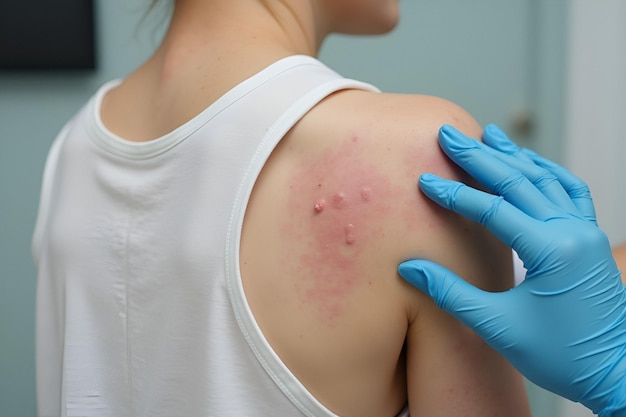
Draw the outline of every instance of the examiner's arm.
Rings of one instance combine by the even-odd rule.
[[[420,187],[425,194],[439,204],[484,225],[502,241],[516,250],[528,271],[525,281],[514,289],[500,293],[484,292],[467,283],[447,269],[426,260],[409,261],[400,265],[399,272],[406,280],[426,293],[442,308],[476,331],[487,343],[500,352],[533,382],[560,395],[583,404],[603,417],[626,417],[626,293],[606,235],[596,225],[594,207],[587,186],[562,167],[514,144],[495,126],[487,127],[484,136],[485,145],[469,139],[449,125],[440,130],[440,146],[451,159],[497,195],[488,194],[458,183],[426,174],[420,178]]]

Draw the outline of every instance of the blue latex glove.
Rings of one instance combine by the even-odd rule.
[[[413,260],[400,264],[399,271],[401,276],[430,296],[437,305],[470,327],[530,380],[542,387],[586,406],[603,417],[626,416],[626,294],[606,236],[596,225],[593,204],[586,184],[558,165],[512,143],[501,130],[492,125],[485,130],[484,139],[486,145],[466,137],[448,125],[440,130],[440,145],[448,156],[496,195],[485,193],[459,183],[424,174],[420,179],[420,187],[427,196],[442,206],[482,224],[518,253],[528,271],[524,282],[517,287],[502,293],[485,292],[471,285],[443,267],[425,260]]]

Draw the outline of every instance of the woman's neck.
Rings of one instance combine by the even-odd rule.
[[[287,56],[300,54],[316,56],[318,48],[317,34],[313,27],[313,16],[306,11],[294,10],[286,6],[291,0],[271,1],[271,7],[263,0],[178,0],[164,39],[151,58],[126,78],[123,84],[111,92],[103,104],[102,115],[106,125],[121,136],[133,140],[148,140],[172,130],[191,118],[238,83],[260,71],[274,62]],[[292,0],[303,8],[310,4],[309,0]]]
[[[283,49],[290,54],[302,54],[316,56],[326,33],[321,33],[321,24],[317,23],[312,0],[288,0],[278,1],[256,0],[178,0],[171,21],[170,27],[166,36],[166,41],[182,37],[185,43],[194,43],[218,47],[222,42],[229,49],[251,48]]]

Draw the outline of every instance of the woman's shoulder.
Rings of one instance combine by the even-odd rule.
[[[387,190],[398,188],[398,194],[387,196],[401,202],[424,200],[417,190],[417,180],[422,173],[429,172],[451,179],[470,180],[442,152],[438,144],[439,129],[446,124],[451,124],[469,136],[480,140],[482,129],[476,120],[463,108],[451,101],[435,96],[409,94],[391,94],[357,90],[346,90],[332,95],[313,108],[295,127],[285,139],[286,144],[292,149],[292,153],[299,153],[309,160],[315,155],[324,160],[325,172],[340,170],[345,176],[356,175],[362,171],[379,173],[388,183]]]
[[[476,120],[462,107],[446,99],[427,95],[378,93],[356,90],[346,90],[329,97],[312,110],[291,132],[286,142],[303,157],[301,166],[308,166],[307,173],[318,172],[334,190],[351,189],[354,209],[350,216],[360,216],[361,231],[369,234],[364,264],[371,262],[395,270],[395,263],[408,258],[423,257],[434,260],[462,273],[469,270],[484,271],[485,266],[502,255],[502,266],[494,269],[506,271],[510,256],[505,255],[509,252],[479,226],[436,206],[420,192],[417,183],[421,173],[430,172],[445,178],[468,182],[473,181],[446,157],[438,146],[438,133],[442,125],[451,124],[469,136],[480,140],[482,129]],[[358,202],[362,189],[367,195]]]
[[[450,100],[435,96],[412,94],[396,94],[382,93],[353,89],[348,89],[331,95],[310,111],[300,122],[292,132],[298,136],[298,146],[317,148],[338,146],[347,137],[358,141],[361,148],[368,148],[378,165],[388,161],[398,168],[398,161],[394,151],[403,155],[421,156],[415,162],[406,157],[402,159],[406,168],[416,169],[421,161],[429,160],[428,167],[432,168],[435,161],[443,167],[453,167],[440,151],[437,143],[438,131],[443,124],[451,124],[469,136],[479,139],[482,132],[481,127],[468,111]]]
[[[432,137],[443,124],[452,124],[472,135],[480,135],[481,128],[469,112],[457,104],[444,98],[430,95],[412,94],[383,93],[353,89],[349,89],[337,93],[329,97],[314,109],[309,116],[317,116],[326,118],[326,127],[330,122],[335,127],[342,126],[348,129],[355,129],[354,124],[364,125],[374,131],[378,129],[392,129],[397,133],[405,132],[409,135],[423,134]]]

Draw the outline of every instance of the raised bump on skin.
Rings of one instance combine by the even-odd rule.
[[[314,205],[314,209],[317,213],[321,213],[325,209],[326,205],[326,201],[324,199],[320,199],[316,201]]]
[[[347,224],[344,229],[345,236],[345,240],[346,244],[351,245],[355,243],[356,237],[355,239],[354,229],[354,225],[352,224]]]
[[[363,201],[368,202],[371,200],[372,195],[372,191],[370,187],[363,187],[360,192],[361,197]]]
[[[347,204],[348,203],[346,194],[343,192],[338,192],[332,196],[332,203],[333,207],[338,209],[345,208]]]

